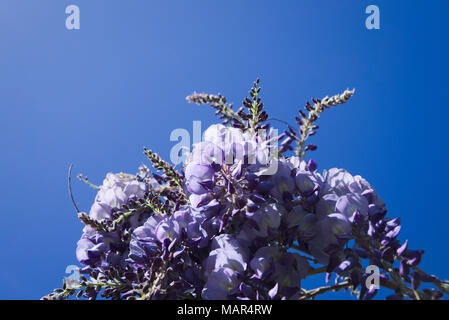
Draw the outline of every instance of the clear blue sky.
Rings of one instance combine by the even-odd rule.
[[[0,196],[1,204],[0,243],[1,256],[0,273],[0,298],[38,299],[60,285],[67,265],[76,264],[75,249],[82,227],[68,197],[66,177],[69,164],[74,163],[74,174],[85,173],[93,183],[100,183],[107,172],[134,172],[145,159],[141,149],[146,145],[167,158],[173,142],[169,141],[170,132],[176,128],[192,129],[192,120],[203,120],[203,127],[214,122],[213,111],[186,104],[184,97],[194,91],[221,92],[239,106],[254,79],[261,76],[266,109],[274,117],[292,120],[296,110],[312,97],[321,97],[355,87],[357,92],[350,103],[329,111],[320,121],[320,129],[314,141],[319,147],[314,156],[320,168],[341,167],[363,176],[374,185],[389,207],[389,215],[403,217],[402,239],[408,238],[412,247],[426,250],[422,268],[449,279],[448,227],[449,223],[448,116],[449,1],[370,1],[297,1],[208,1],[2,0],[0,4],[0,169]],[[73,191],[81,210],[89,210],[95,193],[74,178]],[[81,30],[69,31],[65,28],[65,7],[72,3],[81,9]],[[381,15],[381,30],[365,29],[365,8],[370,4],[379,5]],[[347,297],[339,294],[328,297]]]

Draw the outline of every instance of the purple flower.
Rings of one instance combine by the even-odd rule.
[[[348,219],[344,215],[335,213],[330,215],[322,220],[317,221],[316,226],[316,234],[314,238],[309,242],[311,252],[313,256],[319,260],[321,264],[327,265],[329,262],[329,258],[330,256],[326,249],[333,245],[339,245],[339,241],[338,236],[343,234],[347,234],[351,232],[351,224]]]
[[[193,152],[189,155],[187,165],[188,166],[191,164],[207,166],[211,166],[212,168],[213,164],[223,165],[224,155],[223,150],[217,145],[208,141],[204,141],[194,145]],[[190,178],[186,176],[187,179]],[[194,171],[199,170],[195,169]],[[185,170],[188,171],[188,169]]]
[[[192,163],[190,163],[186,165],[185,170],[185,176],[186,180],[188,180],[192,177],[196,177],[200,179],[207,180],[212,180],[215,171],[211,165],[207,165]]]
[[[169,239],[171,241],[176,241],[180,235],[180,227],[178,222],[172,217],[167,217],[169,218],[164,218],[164,220],[160,221],[155,230],[155,234],[156,238],[159,242],[163,243],[165,239]]]
[[[143,226],[136,228],[133,232],[130,243],[130,252],[129,256],[130,260],[136,263],[143,265],[151,259],[158,256],[160,247],[155,232],[157,227],[163,218],[163,216],[159,215],[154,215],[147,219]]]
[[[320,183],[319,179],[317,175],[308,171],[297,171],[295,179],[296,183],[296,185],[301,194],[305,196],[309,196],[316,191],[318,191],[320,187]]]
[[[354,177],[345,170],[343,169],[332,168],[324,172],[324,179],[328,189],[330,190],[325,193],[333,192],[340,196],[350,193],[349,185],[354,182]]]
[[[303,161],[304,152],[317,148],[307,142],[304,151],[302,138],[313,134],[317,128],[313,123],[324,109],[347,100],[353,92],[313,101],[296,119],[300,136],[291,128],[277,138],[270,123],[262,123],[268,119],[258,95],[260,88],[257,80],[241,110],[233,111],[221,95],[194,94],[188,100],[211,103],[229,126],[213,125],[206,130],[203,142],[195,144],[181,173],[151,151],[146,151],[156,173],[141,165],[138,175],[108,173],[88,214],[80,213],[79,218],[86,226],[77,244],[76,255],[83,268],[89,283],[77,293],[92,300],[100,293],[104,298],[195,299],[291,299],[308,298],[301,289],[301,281],[312,272],[304,254],[325,268],[316,267],[313,274],[324,270],[327,283],[335,273],[337,283],[349,280],[354,289],[360,288],[360,299],[375,298],[378,288],[364,286],[369,274],[364,265],[378,265],[380,282],[395,291],[393,298],[415,298],[416,294],[428,299],[439,299],[447,288],[440,280],[416,268],[425,252],[408,248],[408,241],[401,245],[399,240],[400,220],[386,217],[386,207],[373,187],[360,176],[354,176],[342,169],[334,168],[319,174],[315,160]],[[418,289],[422,282],[433,283],[439,290],[422,289],[411,295],[408,287]],[[284,157],[284,152],[293,151],[292,143],[299,142],[297,153],[302,157]],[[66,290],[56,290],[55,297],[65,298]],[[280,151],[276,144],[283,138]]]
[[[93,219],[97,220],[110,219],[111,219],[112,215],[111,207],[103,203],[99,202],[94,202],[94,203],[91,208],[89,216]]]
[[[239,237],[246,240],[251,241],[256,238],[260,237],[264,238],[267,237],[274,232],[276,232],[280,225],[282,208],[276,204],[269,204],[261,208],[256,211],[249,217],[250,223],[246,224],[245,225]]]
[[[262,279],[265,273],[273,267],[273,265],[278,259],[281,256],[282,252],[279,247],[275,246],[263,247],[258,249],[254,255],[250,263],[250,267],[258,278]]]
[[[336,204],[336,212],[340,213],[344,215],[348,218],[352,217],[357,210],[358,212],[365,216],[368,214],[368,201],[363,197],[357,194],[348,194],[340,197]]]
[[[118,256],[114,249],[118,249],[119,241],[117,234],[108,232],[99,232],[94,230],[89,227],[85,227],[85,231],[82,237],[77,244],[76,255],[79,262],[85,266],[96,267],[104,266],[111,262],[118,263]]]
[[[210,300],[224,300],[228,299],[230,295],[237,293],[239,286],[241,282],[239,279],[237,272],[229,268],[220,268],[215,270],[208,276],[207,281],[201,294],[203,299]]]
[[[278,168],[276,174],[269,176],[269,180],[273,185],[274,187],[270,189],[271,195],[281,201],[284,201],[286,196],[293,194],[295,186],[295,181],[292,176],[292,171],[290,167],[286,162],[286,160],[280,159],[278,163]]]
[[[209,257],[205,260],[205,271],[206,275],[215,270],[222,268],[228,268],[234,271],[241,273],[245,271],[247,265],[246,261],[246,257],[242,250],[238,250],[238,248],[224,247],[226,248],[220,248],[213,250],[209,253]]]
[[[120,209],[123,205],[127,205],[129,200],[132,198],[142,198],[147,190],[145,183],[137,181],[136,176],[121,173],[117,174],[108,173],[96,197],[95,201],[105,205],[110,208],[118,208]]]

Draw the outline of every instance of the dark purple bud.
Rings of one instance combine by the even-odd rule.
[[[399,271],[401,276],[404,277],[404,278],[408,276],[410,269],[407,263],[403,260],[400,261],[400,266]]]
[[[281,147],[285,147],[284,148],[291,144],[293,140],[291,137],[288,137],[288,138],[284,140],[281,144]]]
[[[391,228],[392,229],[393,229],[399,225],[400,225],[401,221],[401,218],[399,217],[394,219],[393,219],[387,222],[387,226]]]
[[[397,254],[398,256],[402,256],[405,251],[407,250],[408,246],[408,240],[406,240],[402,246],[397,249]]]
[[[417,266],[420,262],[421,258],[422,257],[419,256],[415,257],[411,259],[408,260],[408,264],[411,266]]]
[[[312,172],[316,170],[317,168],[317,163],[312,159],[310,159],[307,164],[307,166],[308,170]]]
[[[399,224],[398,226],[394,228],[394,229],[390,231],[386,234],[386,238],[393,239],[397,237],[401,229],[401,227]]]
[[[381,231],[389,232],[388,231],[390,230],[387,228],[387,224],[385,220],[382,219],[378,221],[373,225],[375,226],[376,230]]]
[[[306,151],[310,150],[311,151],[315,151],[317,148],[317,146],[313,144],[308,144],[310,145],[307,145],[305,149]]]
[[[406,250],[406,253],[405,251],[404,256],[408,258],[408,264],[411,266],[416,266],[421,262],[422,254],[425,252],[422,250]]]
[[[153,176],[158,183],[164,182],[163,181],[163,180],[162,176],[159,175],[155,173],[153,173]]]

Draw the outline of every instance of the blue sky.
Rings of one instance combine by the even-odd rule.
[[[447,83],[449,47],[448,1],[357,1],[351,0],[283,1],[171,1],[3,0],[0,4],[0,145],[0,187],[1,213],[0,236],[2,299],[37,299],[59,286],[67,265],[76,264],[75,250],[82,228],[67,194],[67,170],[70,163],[74,163],[74,174],[85,173],[93,183],[100,183],[107,172],[136,172],[138,165],[146,160],[141,150],[146,145],[167,158],[171,147],[170,132],[177,128],[192,129],[192,120],[201,120],[204,128],[214,122],[213,111],[185,103],[185,96],[196,90],[224,94],[239,107],[254,79],[260,76],[266,109],[271,116],[292,121],[296,111],[308,100],[338,93],[347,88],[356,88],[356,93],[349,103],[329,111],[320,120],[320,129],[313,141],[320,147],[313,155],[320,168],[341,167],[365,177],[378,191],[389,209],[389,215],[403,217],[402,239],[409,239],[411,247],[424,249],[423,269],[449,279],[449,259],[447,231],[449,223],[448,125]],[[73,191],[80,208],[87,211],[95,195],[93,191],[74,178]],[[81,12],[81,30],[65,29],[65,7],[72,4],[78,5]],[[372,3],[380,7],[381,30],[367,30],[365,8]],[[342,293],[327,297],[343,298]],[[308,285],[319,284],[314,279]]]

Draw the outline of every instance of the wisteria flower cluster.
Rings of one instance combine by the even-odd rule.
[[[387,299],[441,299],[448,291],[449,284],[418,268],[424,251],[410,249],[407,241],[401,242],[398,237],[401,229],[400,218],[388,218],[386,206],[373,187],[360,176],[335,168],[319,172],[315,160],[306,160],[306,152],[315,150],[316,146],[306,142],[318,129],[315,123],[325,109],[347,102],[355,91],[346,90],[343,94],[309,102],[296,118],[297,130],[290,126],[279,136],[273,129],[260,97],[260,87],[257,79],[239,111],[234,111],[223,96],[195,93],[187,98],[190,102],[211,105],[223,122],[210,127],[205,131],[203,141],[194,145],[182,169],[178,171],[151,150],[144,150],[155,170],[142,165],[136,175],[109,173],[100,187],[93,186],[86,178],[79,178],[99,190],[89,213],[79,212],[79,218],[85,225],[82,236],[77,245],[76,256],[82,266],[80,279],[74,283],[66,280],[61,289],[57,289],[43,299],[65,299],[71,297],[95,299],[99,296],[112,299],[312,299],[325,292],[343,289],[363,299],[372,299],[381,287],[391,291]],[[327,286],[307,290],[302,285],[303,278],[321,273]],[[329,284],[333,277],[335,284]]]

